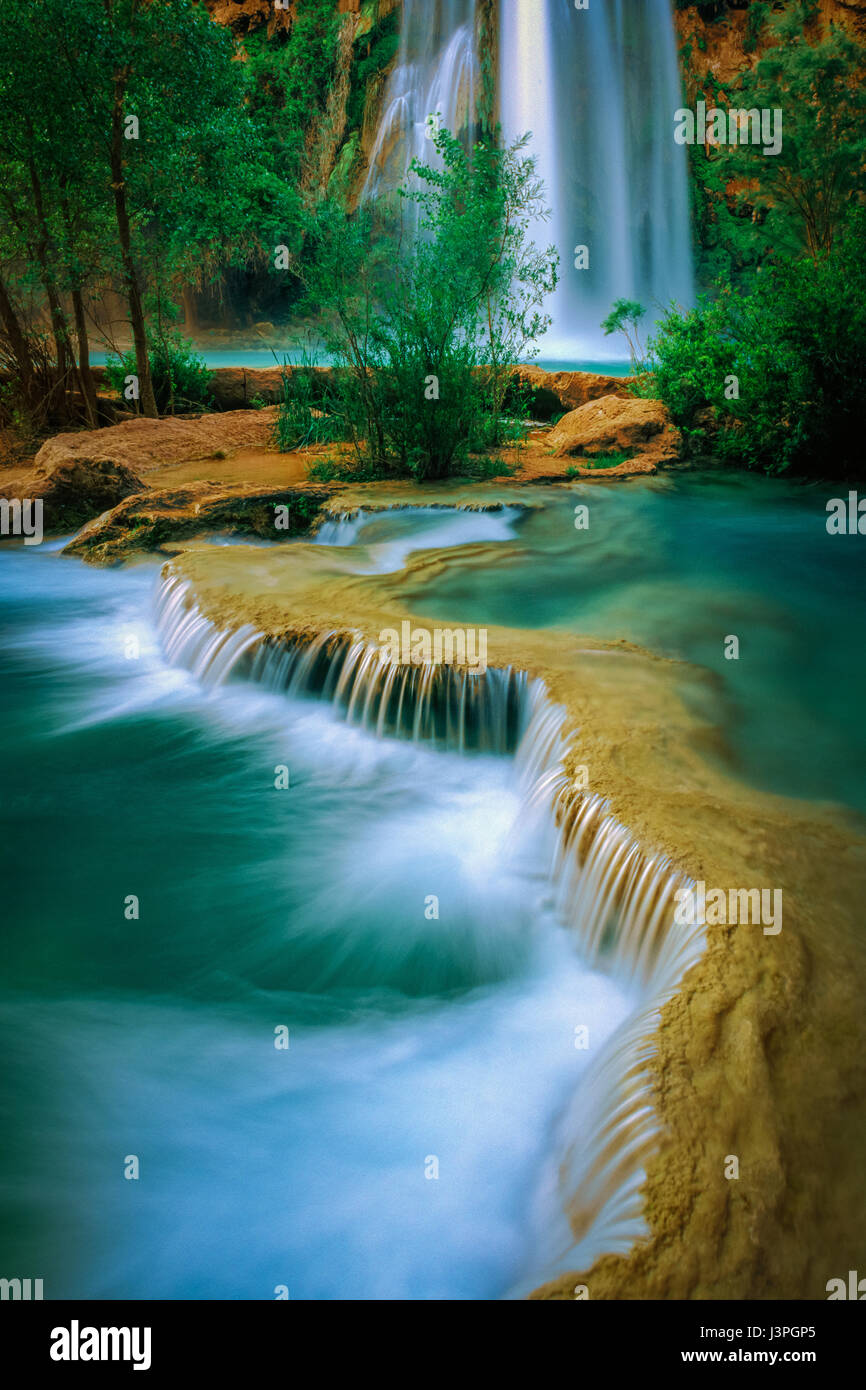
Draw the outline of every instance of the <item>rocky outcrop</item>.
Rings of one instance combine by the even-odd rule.
[[[41,499],[43,503],[43,526],[47,533],[67,531],[81,524],[89,518],[115,506],[125,498],[142,490],[143,482],[128,466],[107,459],[99,460],[68,458],[59,460],[49,469],[39,474],[32,474],[15,489],[15,494],[23,498]]]
[[[624,453],[631,459],[636,455],[643,461],[656,465],[676,460],[679,454],[680,438],[661,402],[648,399],[607,395],[592,401],[566,415],[549,434],[548,443],[555,457],[588,458]]]
[[[326,485],[257,491],[238,485],[225,488],[202,482],[188,487],[140,492],[87,523],[63,551],[93,564],[112,565],[128,559],[134,554],[160,551],[169,543],[206,535],[252,536],[274,542],[308,532],[334,488]]]
[[[750,0],[731,0],[716,6],[717,14],[705,18],[696,3],[675,10],[675,22],[681,45],[681,64],[687,87],[691,96],[696,83],[700,85],[710,77],[723,86],[736,83],[741,73],[755,65],[766,52],[762,29],[753,35],[749,21]],[[866,36],[866,0],[819,0],[815,33],[825,32],[832,23],[862,37]]]
[[[531,417],[540,420],[548,420],[565,412],[573,411],[588,402],[606,396],[628,396],[628,388],[632,378],[577,371],[563,371],[549,372],[537,366],[526,365],[515,368],[509,391],[509,402],[519,403],[527,396]]]
[[[169,464],[189,459],[213,457],[217,453],[245,447],[266,447],[277,415],[274,409],[229,412],[192,417],[166,417],[158,420],[139,418],[99,430],[60,434],[46,441],[36,456],[34,466],[37,476],[52,473],[60,465],[90,468],[107,463],[142,475]]]

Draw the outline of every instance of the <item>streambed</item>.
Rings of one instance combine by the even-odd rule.
[[[328,706],[237,684],[211,693],[162,658],[149,615],[155,569],[97,572],[44,548],[0,553],[3,635],[2,735],[5,782],[3,841],[16,855],[5,874],[7,968],[0,1017],[10,1068],[1,1085],[14,1136],[2,1168],[7,1258],[46,1283],[46,1297],[271,1297],[283,1286],[295,1297],[498,1298],[520,1284],[554,1214],[542,1191],[550,1138],[589,1060],[573,1043],[580,1025],[601,1045],[628,1017],[636,1001],[616,979],[585,966],[552,914],[543,847],[532,839],[510,759],[375,738],[340,721]],[[860,697],[858,658],[837,646],[862,605],[860,552],[820,533],[821,500],[757,480],[674,479],[589,490],[593,525],[581,535],[569,523],[575,495],[551,492],[546,509],[514,517],[475,513],[418,601],[411,563],[399,583],[417,610],[453,621],[567,627],[635,640],[714,665],[715,626],[762,636],[734,672],[743,685],[714,697],[714,712],[745,732],[737,754],[756,781],[782,779],[857,804],[845,766],[853,729],[822,720],[817,749],[802,738],[818,681],[829,713]],[[444,543],[428,517],[380,513],[353,523],[360,562],[381,571],[419,547]],[[461,568],[459,546],[488,539],[487,564]],[[786,716],[768,739],[773,712],[761,707],[766,688],[778,693]],[[275,789],[275,768],[291,768],[290,790]],[[141,1162],[137,1181],[122,1176],[130,1154]],[[128,894],[141,902],[137,920],[123,915]],[[275,1029],[286,1027],[291,1046],[275,1048]],[[845,683],[825,679],[838,661]]]
[[[7,1055],[16,1061],[3,1080],[3,1109],[12,1116],[13,1142],[3,1163],[7,1262],[41,1271],[47,1297],[273,1298],[279,1285],[296,1298],[479,1298],[503,1296],[523,1274],[533,1237],[528,1218],[550,1128],[590,1056],[575,1047],[575,1027],[586,1026],[598,1047],[630,1010],[628,992],[580,963],[568,934],[553,921],[539,859],[511,836],[521,805],[510,759],[438,752],[348,728],[325,706],[236,685],[209,696],[189,675],[164,663],[148,618],[155,571],[99,572],[51,553],[0,555],[5,615],[3,706],[5,797],[3,837],[17,857],[7,881],[7,969],[0,1014]],[[278,764],[292,769],[288,792],[273,786]],[[124,917],[129,894],[139,898],[138,920]],[[289,1027],[289,1049],[274,1047],[279,1027]],[[139,1179],[124,1179],[125,1162],[135,1155]],[[439,916],[424,915],[432,894]]]

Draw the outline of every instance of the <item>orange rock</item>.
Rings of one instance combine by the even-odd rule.
[[[672,461],[678,457],[680,436],[671,424],[666,408],[658,400],[607,395],[586,404],[566,415],[549,433],[548,442],[556,457],[591,457],[620,452],[650,460],[655,464]]]
[[[183,460],[210,457],[219,451],[247,447],[264,446],[268,443],[276,416],[274,407],[260,410],[244,410],[191,417],[138,418],[98,430],[59,434],[44,442],[34,460],[36,474],[49,475],[58,465],[107,463],[128,468],[139,476]]]

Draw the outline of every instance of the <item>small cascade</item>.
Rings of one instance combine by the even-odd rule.
[[[192,598],[191,584],[171,575],[163,580],[156,601],[156,618],[166,658],[190,671],[201,683],[212,688],[223,684],[233,675],[240,675],[270,690],[296,697],[315,697],[328,702],[349,723],[363,727],[378,737],[397,737],[435,744],[461,752],[512,753],[520,740],[524,720],[526,676],[509,668],[475,672],[444,664],[403,665],[389,661],[381,649],[354,635],[333,631],[316,636],[279,640],[267,637],[246,625],[227,632],[203,616]]]
[[[474,124],[478,66],[475,30],[475,0],[403,0],[400,47],[397,62],[385,88],[383,112],[370,156],[362,198],[376,198],[405,184],[413,160],[428,164],[435,152],[430,139],[429,117],[438,116],[443,127],[458,134]]]
[[[513,754],[523,790],[523,809],[514,835],[525,842],[541,827],[551,851],[546,875],[558,917],[576,936],[582,957],[634,991],[636,1009],[591,1062],[556,1125],[546,1171],[535,1200],[535,1229],[541,1232],[530,1276],[515,1293],[525,1292],[561,1272],[589,1267],[601,1254],[626,1252],[644,1232],[641,1191],[646,1160],[658,1143],[659,1125],[653,1103],[651,1067],[660,1010],[704,951],[704,929],[675,924],[676,892],[695,885],[663,855],[646,852],[601,798],[576,789],[566,770],[566,758],[575,736],[565,710],[550,700],[543,682],[509,668],[475,674],[444,666],[404,666],[386,661],[379,649],[353,634],[334,632],[277,641],[246,626],[226,631],[204,617],[193,600],[192,585],[167,570],[156,599],[156,620],[167,659],[190,670],[203,685],[218,686],[236,674],[273,691],[325,700],[344,718],[377,736],[429,741],[454,750]]]
[[[594,1059],[558,1121],[547,1167],[536,1196],[534,1227],[542,1232],[530,1277],[514,1292],[519,1295],[569,1270],[588,1269],[602,1253],[626,1253],[644,1233],[641,1196],[645,1163],[658,1143],[659,1125],[653,1102],[651,1067],[660,1010],[704,951],[704,928],[675,924],[676,892],[695,887],[663,854],[647,854],[599,795],[588,795],[573,786],[565,769],[565,756],[571,742],[565,710],[551,702],[541,682],[533,682],[529,691],[526,730],[515,756],[524,787],[525,810],[532,823],[547,812],[556,826],[550,874],[557,917],[578,936],[582,956],[632,988],[640,1002],[634,1012]]]

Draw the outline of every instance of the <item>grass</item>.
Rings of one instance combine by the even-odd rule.
[[[393,475],[355,456],[350,456],[343,458],[328,456],[317,460],[307,465],[307,476],[310,481],[319,482],[365,482],[383,480],[394,477]]]
[[[465,476],[477,480],[485,480],[508,476],[513,476],[516,469],[501,458],[483,457],[466,465]]]
[[[571,465],[566,472],[566,478],[575,478],[580,476],[581,470],[592,469],[610,469],[628,461],[630,456],[623,452],[615,452],[605,455],[588,456],[581,458],[580,465]]]

